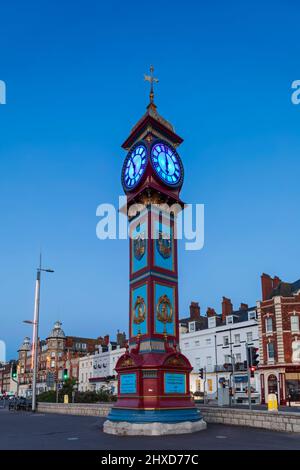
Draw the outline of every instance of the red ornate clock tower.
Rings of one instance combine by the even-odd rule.
[[[122,184],[127,197],[127,205],[126,209],[129,222],[130,244],[129,342],[126,352],[119,360],[116,366],[118,377],[118,400],[104,425],[104,432],[126,435],[135,434],[165,434],[191,432],[203,429],[206,425],[190,396],[189,375],[192,368],[188,360],[179,350],[178,311],[178,280],[176,222],[177,214],[184,207],[179,195],[183,182],[184,172],[182,163],[176,149],[184,140],[175,133],[173,126],[158,114],[154,100],[153,83],[157,81],[153,76],[152,66],[149,75],[144,78],[151,82],[150,102],[144,115],[133,128],[129,136],[122,146],[128,153],[123,165],[122,174]]]

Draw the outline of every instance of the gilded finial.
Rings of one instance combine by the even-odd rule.
[[[149,81],[151,86],[150,87],[150,104],[154,104],[154,89],[153,84],[159,82],[159,80],[153,76],[154,68],[152,64],[150,67],[150,75],[144,75],[144,79],[145,81]]]

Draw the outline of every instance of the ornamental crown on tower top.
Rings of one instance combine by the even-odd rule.
[[[158,78],[154,77],[153,73],[155,68],[151,65],[150,70],[150,75],[144,75],[144,80],[150,82],[150,92],[149,96],[150,100],[146,112],[138,122],[132,128],[129,136],[122,145],[123,148],[127,150],[136,142],[140,139],[144,139],[148,132],[153,133],[157,137],[164,137],[171,143],[176,146],[182,143],[183,139],[175,133],[175,130],[172,124],[161,116],[157,111],[157,107],[154,101],[154,84],[158,82]]]

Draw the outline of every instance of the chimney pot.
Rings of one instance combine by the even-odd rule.
[[[217,315],[217,314],[214,308],[208,307],[206,312],[206,316],[208,317],[212,317]]]

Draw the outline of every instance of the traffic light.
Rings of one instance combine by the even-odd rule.
[[[255,367],[257,367],[259,363],[259,352],[258,348],[252,347],[251,350],[251,365]]]
[[[259,358],[258,348],[252,347],[248,347],[247,351],[248,357],[248,364],[250,368],[252,366],[257,367],[259,363],[258,356]]]
[[[12,378],[15,379],[17,378],[17,365],[18,364],[14,363],[12,365]]]
[[[250,368],[250,377],[253,378],[255,377],[255,373],[256,367],[252,366]]]
[[[204,377],[204,370],[202,367],[199,371],[199,376],[202,380]]]
[[[63,374],[63,380],[67,380],[68,378],[68,369],[64,369]]]

